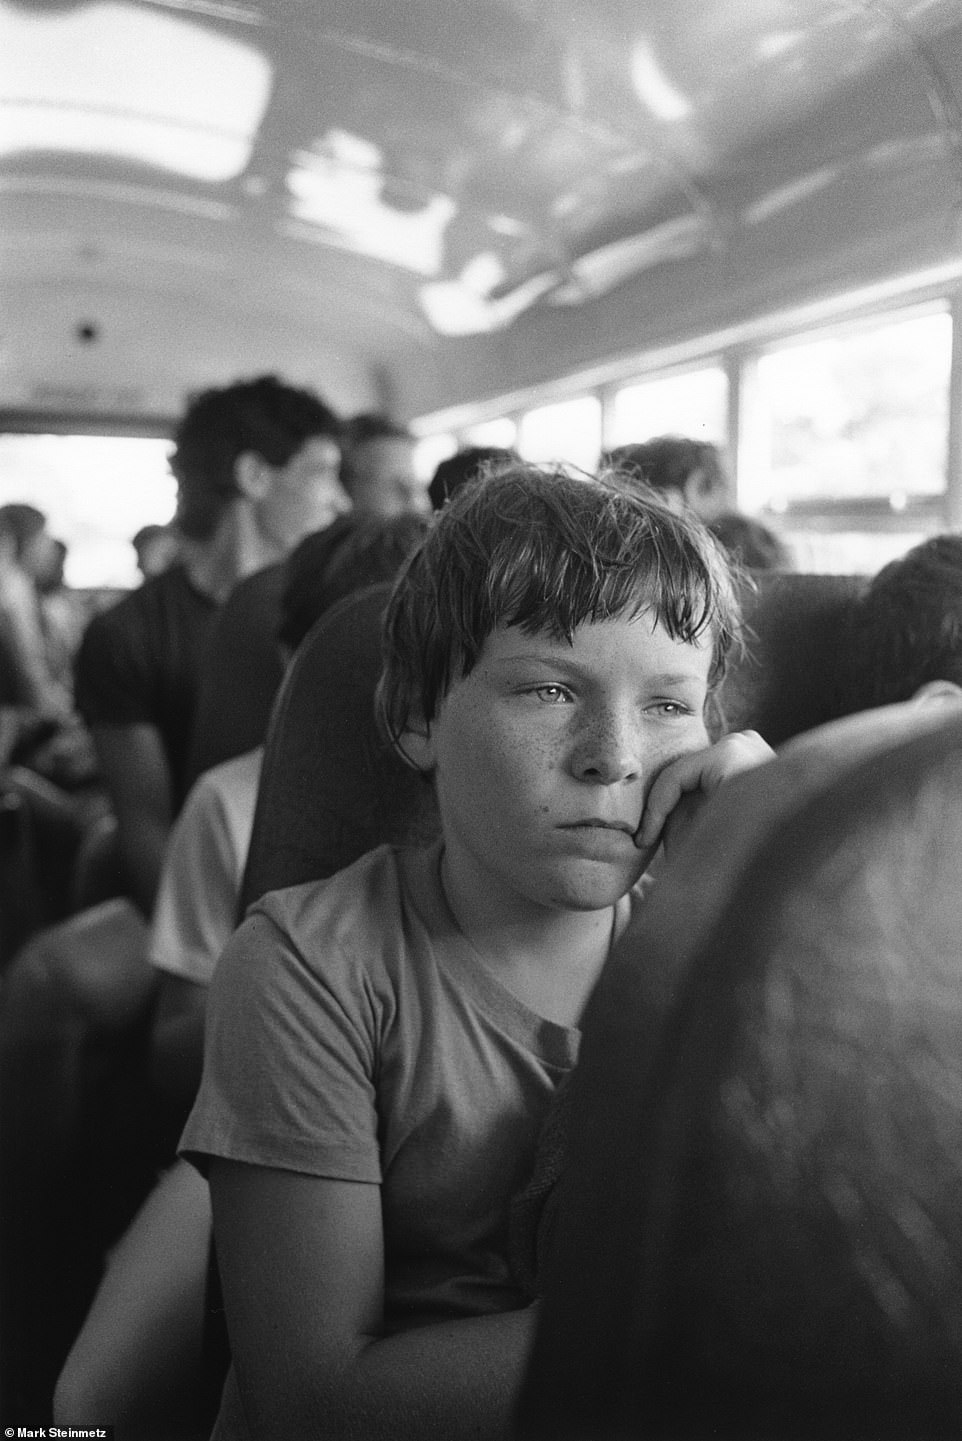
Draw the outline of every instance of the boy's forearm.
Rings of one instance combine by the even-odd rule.
[[[294,1434],[318,1441],[460,1441],[503,1441],[510,1436],[514,1409],[534,1333],[536,1306],[521,1310],[418,1328],[367,1342],[339,1367],[327,1367],[328,1376],[306,1378],[298,1399],[288,1377],[272,1415],[259,1418],[255,1430],[266,1441],[287,1441]]]

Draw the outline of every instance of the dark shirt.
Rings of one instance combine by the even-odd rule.
[[[173,807],[178,811],[185,795],[188,757],[202,673],[210,634],[220,607],[216,601],[193,587],[183,566],[177,565],[148,581],[92,620],[84,635],[76,663],[75,690],[77,707],[89,726],[151,724],[159,731],[171,771]]]

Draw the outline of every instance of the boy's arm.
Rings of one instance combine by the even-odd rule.
[[[390,1336],[383,1335],[384,1260],[380,1186],[326,1179],[215,1159],[210,1174],[218,1253],[237,1384],[251,1434],[265,1441],[287,1441],[293,1436],[320,1441],[378,1440],[391,1441],[494,1441],[507,1437],[533,1330],[534,1309],[436,1324]]]
[[[775,753],[757,732],[748,730],[727,735],[712,745],[680,756],[666,765],[654,781],[647,797],[636,842],[640,849],[654,848],[661,841],[670,844],[689,821],[694,810],[718,789],[723,782],[742,771],[750,769],[772,758]]]

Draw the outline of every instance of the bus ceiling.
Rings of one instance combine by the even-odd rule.
[[[869,287],[912,293],[933,279],[951,289],[962,271],[962,16],[956,0],[620,0],[215,0],[0,0],[0,422],[6,429],[87,425],[161,433],[193,389],[266,369],[315,386],[344,411],[383,406],[408,419],[475,403],[757,323],[767,315]]]

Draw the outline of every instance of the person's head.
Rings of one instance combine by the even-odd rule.
[[[178,484],[177,528],[190,541],[208,541],[214,536],[225,513],[239,501],[248,505],[260,533],[280,552],[285,552],[303,536],[326,525],[350,506],[340,482],[340,424],[333,412],[314,392],[284,384],[270,375],[203,392],[193,398],[175,433],[171,468]]]
[[[649,858],[633,845],[645,798],[656,773],[674,757],[707,745],[706,708],[709,692],[720,679],[739,624],[738,607],[724,555],[703,529],[649,498],[594,481],[521,465],[464,489],[444,508],[397,582],[384,621],[384,667],[377,701],[382,723],[406,760],[434,780],[449,861],[489,894],[578,911],[600,909],[613,903],[641,874]]]
[[[603,467],[619,474],[627,481],[640,481],[658,491],[666,503],[677,509],[689,509],[707,523],[729,507],[731,499],[719,451],[711,443],[673,435],[664,435],[645,442],[616,447],[603,457]]]
[[[55,571],[59,563],[57,543],[47,530],[47,520],[42,511],[30,504],[16,502],[0,506],[0,544],[8,558],[15,562],[41,589]]]
[[[883,567],[853,604],[840,683],[842,691],[839,709],[844,713],[910,700],[935,698],[962,699],[962,535],[944,534],[929,539]]]
[[[520,456],[513,450],[500,447],[490,447],[473,446],[460,449],[439,463],[428,487],[428,494],[433,509],[438,510],[464,486],[508,465],[520,463]]]
[[[158,575],[169,568],[177,559],[180,548],[180,538],[175,528],[169,525],[155,524],[146,524],[133,535],[131,543],[136,553],[138,568],[145,579]]]
[[[727,511],[708,523],[708,528],[736,564],[750,570],[789,570],[793,569],[791,553],[779,536],[757,519],[735,511]]]
[[[388,517],[408,512],[428,512],[429,504],[425,484],[417,475],[414,462],[414,438],[404,427],[387,417],[366,412],[346,421],[343,434],[344,456],[342,479],[354,507],[359,513]]]
[[[350,514],[341,517],[325,530],[311,535],[298,545],[285,562],[278,639],[286,652],[294,652],[318,618],[342,598],[377,582],[394,579],[403,563],[422,540],[430,523],[427,517],[409,514],[388,518]]]

